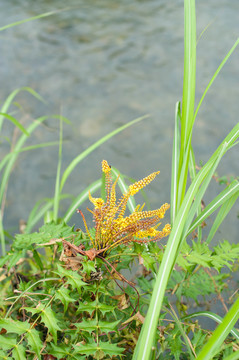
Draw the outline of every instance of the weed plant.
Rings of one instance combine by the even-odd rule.
[[[222,157],[237,141],[239,134],[239,123],[234,127],[208,161],[199,170],[196,166],[191,141],[194,122],[203,99],[221,69],[238,44],[237,40],[222,62],[209,83],[195,111],[196,31],[195,0],[184,0],[185,30],[184,77],[182,103],[176,103],[175,120],[175,131],[172,158],[171,199],[171,233],[169,223],[163,226],[159,224],[169,206],[165,204],[159,209],[150,211],[135,203],[133,196],[151,182],[158,173],[158,171],[127,187],[125,179],[116,168],[110,167],[105,160],[102,164],[103,175],[76,198],[60,220],[58,212],[60,202],[65,195],[63,191],[64,185],[79,162],[108,139],[143,118],[137,119],[108,134],[76,157],[65,170],[61,170],[62,142],[62,123],[69,121],[60,116],[59,158],[56,178],[55,193],[52,199],[37,203],[30,215],[24,232],[15,236],[10,251],[5,251],[6,232],[3,226],[3,220],[7,186],[14,164],[20,152],[32,149],[24,146],[28,136],[48,117],[41,117],[25,129],[16,118],[8,114],[8,110],[18,92],[24,89],[39,98],[33,90],[27,88],[15,90],[3,104],[0,115],[0,131],[4,119],[11,121],[22,133],[12,150],[0,162],[1,179],[0,196],[1,210],[0,231],[3,256],[0,260],[1,280],[0,359],[131,359],[135,360],[164,359],[232,360],[239,359],[239,333],[235,326],[239,316],[239,295],[230,291],[231,276],[238,268],[239,244],[230,243],[225,240],[211,247],[211,242],[218,228],[239,196],[239,184],[236,178],[224,184],[221,193],[206,206],[202,206],[204,195]],[[95,222],[93,229],[87,224],[81,211],[86,229],[80,229],[67,225],[72,215],[88,196],[94,207],[91,211]],[[220,302],[225,312],[223,319],[209,307],[213,299]],[[218,325],[213,332],[199,325],[202,317],[209,318]],[[206,219],[217,210],[217,214],[207,237],[203,233]],[[31,233],[34,225],[45,216],[45,222],[38,232]],[[203,301],[206,306],[203,311],[195,312],[194,305],[200,306]],[[101,188],[101,197],[95,198],[92,194]],[[118,184],[123,195],[116,201]],[[55,144],[38,144],[34,148]],[[138,268],[132,273],[132,266]],[[229,299],[226,303],[225,293]],[[129,213],[125,212],[128,205]]]

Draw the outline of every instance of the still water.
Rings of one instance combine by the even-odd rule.
[[[175,102],[181,99],[183,72],[183,1],[175,0],[119,1],[67,0],[67,10],[65,1],[0,0],[0,26],[53,10],[63,10],[51,16],[8,29],[0,33],[1,64],[0,69],[1,86],[0,91],[1,102],[16,88],[29,86],[39,93],[47,102],[41,103],[25,92],[17,96],[18,107],[12,108],[15,117],[27,125],[33,119],[41,115],[62,114],[72,122],[64,127],[63,171],[73,158],[102,136],[133,119],[149,113],[150,118],[122,132],[99,148],[78,166],[65,185],[64,192],[76,195],[100,176],[100,164],[103,158],[132,178],[139,179],[156,170],[161,170],[160,176],[150,186],[148,193],[153,209],[170,198],[171,158]],[[193,139],[197,163],[206,161],[225,136],[238,121],[239,105],[239,70],[238,66],[239,48],[229,60],[204,101],[198,116]],[[197,36],[209,25],[198,42],[197,53],[197,102],[216,69],[239,35],[239,0],[200,0],[197,4]],[[53,196],[58,153],[57,146],[21,154],[9,184],[5,217],[5,226],[17,232],[19,219],[26,219],[37,200]],[[57,120],[50,120],[40,127],[26,145],[57,140],[59,135],[59,125]],[[238,241],[239,223],[237,218],[239,207],[238,202],[227,221],[223,226],[216,239],[226,238],[233,242]],[[219,175],[238,175],[239,156],[236,147],[225,158],[219,168]],[[1,136],[1,154],[8,152],[8,145]],[[11,136],[12,127],[5,126],[3,135]],[[213,185],[209,198],[217,193],[218,187]],[[78,221],[74,216],[72,224]]]

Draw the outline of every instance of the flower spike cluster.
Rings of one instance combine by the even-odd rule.
[[[142,211],[143,207],[137,206],[132,214],[125,216],[126,207],[130,196],[134,196],[139,191],[151,182],[159,173],[159,171],[154,172],[141,180],[129,186],[128,191],[123,194],[121,198],[117,201],[116,196],[116,186],[119,176],[117,178],[113,183],[111,175],[111,169],[106,160],[102,160],[102,171],[105,175],[106,191],[106,202],[101,198],[93,198],[89,192],[89,200],[94,204],[94,210],[92,212],[94,219],[96,232],[94,238],[90,235],[86,222],[85,224],[86,230],[90,237],[93,246],[95,250],[100,251],[105,255],[109,253],[114,248],[119,245],[131,242],[137,242],[144,243],[150,241],[156,241],[168,235],[171,229],[170,224],[166,224],[162,230],[157,230],[160,224],[159,222],[164,216],[170,205],[166,203],[164,204],[158,209],[150,211]]]

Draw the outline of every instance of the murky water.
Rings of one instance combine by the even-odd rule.
[[[146,1],[98,1],[68,0],[67,9],[47,18],[31,22],[0,32],[1,65],[0,70],[0,100],[4,100],[10,92],[19,87],[29,86],[39,93],[47,102],[41,103],[25,93],[21,93],[16,100],[21,106],[15,116],[26,124],[34,117],[59,113],[70,119],[71,125],[64,126],[63,170],[74,157],[105,134],[139,116],[150,113],[150,119],[133,126],[107,142],[80,164],[66,183],[64,190],[76,195],[100,176],[100,161],[105,158],[124,173],[138,180],[156,169],[162,170],[160,176],[150,187],[149,195],[153,209],[169,199],[170,189],[171,158],[175,102],[181,99],[183,71],[183,1],[150,0]],[[238,120],[239,76],[237,49],[216,81],[204,102],[198,117],[194,135],[194,146],[198,163],[207,160],[214,150]],[[211,23],[198,43],[197,78],[197,102],[217,67],[238,36],[239,32],[239,1],[199,0],[197,8],[197,21],[198,35]],[[9,184],[5,225],[17,231],[19,219],[26,219],[35,202],[41,198],[53,196],[57,163],[58,150],[56,147],[21,154]],[[42,13],[65,8],[65,1],[0,0],[0,26]],[[58,121],[50,120],[28,140],[28,145],[58,139]],[[238,241],[239,223],[237,216],[239,209],[238,203],[217,238],[225,237],[232,241]],[[228,174],[238,176],[238,149],[234,148],[219,167],[219,175]],[[1,144],[3,154],[8,146]],[[10,135],[10,127],[3,134]],[[211,194],[215,194],[214,186]]]

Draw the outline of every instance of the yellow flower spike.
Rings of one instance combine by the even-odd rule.
[[[94,204],[95,208],[96,209],[100,209],[104,204],[104,200],[100,198],[93,198],[91,195],[90,190],[89,192],[89,200]]]
[[[109,166],[107,161],[105,160],[103,160],[102,163],[102,172],[106,173],[105,174],[110,172],[111,171],[111,167]]]
[[[136,193],[150,183],[160,172],[161,171],[158,171],[151,174],[139,181],[129,186],[129,192],[131,196],[135,195]]]
[[[162,232],[164,235],[163,234],[164,237],[170,234],[171,230],[171,225],[170,224],[166,224],[162,231]]]
[[[110,207],[111,209],[115,207],[116,201],[116,193],[115,188],[120,176],[119,174],[116,179],[111,188],[110,201]]]
[[[116,185],[119,179],[119,175],[113,183],[111,173],[111,168],[106,160],[102,160],[102,171],[105,175],[106,200],[105,201],[101,198],[93,198],[89,191],[89,200],[93,203],[94,209],[90,212],[93,214],[95,226],[95,234],[94,239],[91,239],[93,245],[93,249],[104,257],[119,245],[126,245],[131,242],[145,243],[149,241],[156,241],[166,236],[170,233],[170,225],[168,224],[160,231],[156,229],[160,226],[159,222],[164,216],[169,207],[169,204],[165,203],[158,209],[150,211],[143,211],[144,205],[137,205],[133,213],[129,216],[125,216],[127,203],[130,197],[135,195],[140,190],[150,183],[159,173],[159,171],[153,173],[129,186],[128,191],[124,193],[118,201],[116,198]],[[90,235],[86,224],[85,224],[88,235]]]

